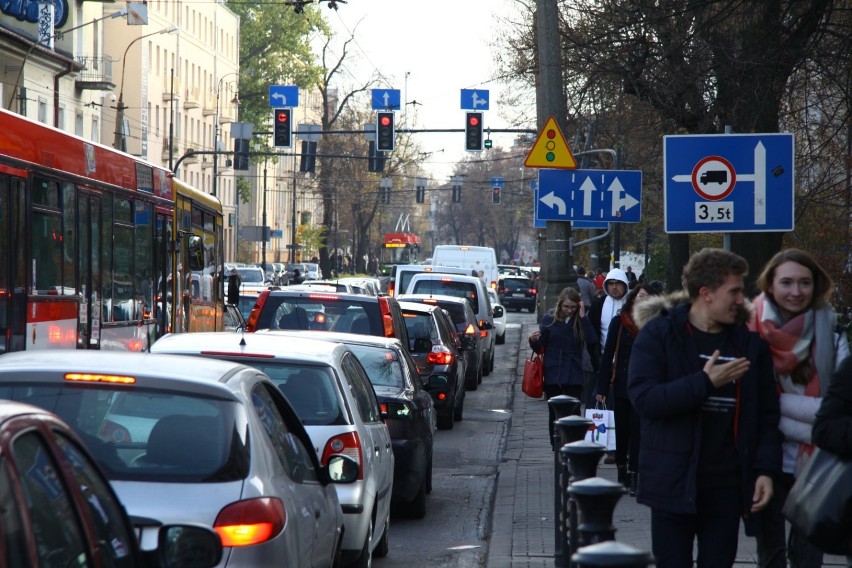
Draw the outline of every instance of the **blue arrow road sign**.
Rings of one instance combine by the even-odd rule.
[[[489,90],[461,89],[461,109],[479,111],[489,110]]]
[[[400,110],[400,90],[396,89],[372,89],[372,110]]]
[[[792,134],[773,134],[682,135],[664,136],[664,193],[665,231],[671,233],[792,231],[794,226],[794,138]]]
[[[495,187],[500,187],[500,188],[504,187],[504,178],[502,177],[491,177],[490,180],[490,185],[492,188]]]
[[[269,85],[269,103],[271,107],[276,108],[280,107],[289,108],[299,107],[299,93],[298,86],[292,85]]]
[[[577,221],[606,221],[636,223],[641,219],[641,198],[642,172],[633,170],[579,170],[541,169],[539,175],[539,182],[536,198],[537,217],[542,220]]]

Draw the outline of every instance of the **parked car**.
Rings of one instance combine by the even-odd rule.
[[[328,293],[291,286],[283,290],[265,291],[261,293],[248,319],[246,330],[252,332],[261,329],[280,329],[330,331],[364,334],[398,338],[406,346],[409,340],[402,313],[396,300],[387,296],[376,297],[358,294]]]
[[[500,301],[496,291],[488,288],[487,292],[491,303],[493,316],[495,339],[495,344],[505,344],[505,337],[507,317],[504,307]]]
[[[498,292],[502,305],[507,309],[518,311],[526,309],[531,313],[535,311],[536,305],[537,291],[530,278],[519,276],[507,276],[500,281],[498,288]]]
[[[216,565],[222,557],[222,547],[218,536],[208,527],[192,524],[160,526],[155,533],[159,544],[156,553],[143,554],[139,548],[133,526],[115,492],[77,434],[56,415],[36,406],[8,401],[0,401],[0,511],[0,542],[4,542],[3,566],[82,566],[128,568],[155,566],[208,568]],[[185,550],[192,550],[192,556],[183,555]]]
[[[352,350],[363,366],[374,390],[391,437],[394,459],[393,489],[391,502],[396,512],[416,518],[422,518],[426,513],[426,494],[431,492],[434,436],[437,427],[435,406],[430,395],[425,389],[407,346],[402,345],[398,339],[345,333],[323,332],[299,332],[266,330],[257,333],[288,338],[300,338],[309,333],[310,338],[344,344]]]
[[[465,395],[464,385],[466,369],[466,361],[463,351],[463,342],[471,351],[477,347],[472,339],[461,340],[448,313],[441,306],[410,302],[399,302],[405,318],[411,343],[411,353],[421,375],[426,377],[426,389],[432,397],[437,413],[437,426],[441,429],[452,429],[455,421],[462,421]]]
[[[137,526],[143,551],[155,547],[160,523],[200,523],[216,530],[226,551],[219,566],[230,567],[282,564],[290,566],[332,565],[341,549],[344,520],[335,487],[351,487],[360,473],[355,460],[341,452],[325,455],[321,465],[312,450],[313,444],[292,407],[268,377],[250,367],[222,361],[152,354],[94,351],[39,351],[10,353],[0,358],[0,396],[53,409],[78,433],[101,466]],[[238,334],[219,332],[236,343]]]
[[[462,350],[465,355],[465,378],[464,385],[466,390],[477,390],[478,386],[482,381],[485,354],[481,332],[478,326],[478,322],[469,302],[463,298],[449,296],[426,294],[406,294],[397,297],[400,303],[407,302],[420,303],[439,306],[449,314],[455,327]]]
[[[483,376],[488,376],[494,367],[495,343],[495,337],[493,321],[493,313],[485,285],[481,279],[469,276],[446,274],[417,274],[412,279],[407,290],[406,294],[436,294],[463,297],[470,303],[476,316],[483,340],[484,355]]]
[[[385,556],[388,551],[390,505],[393,485],[394,461],[391,439],[369,378],[363,366],[350,348],[345,345],[307,337],[286,337],[257,333],[240,336],[222,332],[166,335],[152,346],[152,352],[192,355],[200,362],[204,359],[221,359],[253,366],[270,377],[292,405],[313,441],[314,450],[323,465],[332,456],[343,454],[355,459],[358,465],[357,479],[354,483],[335,485],[344,516],[343,561],[364,568],[369,567],[373,556]],[[277,562],[289,566],[303,565],[284,562]]]
[[[315,263],[304,263],[305,269],[306,271],[302,273],[306,280],[318,280],[322,278],[320,269],[319,264]]]

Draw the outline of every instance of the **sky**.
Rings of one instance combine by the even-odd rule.
[[[494,58],[500,25],[496,19],[518,13],[514,0],[348,0],[346,4],[338,4],[338,10],[329,10],[323,2],[322,9],[336,35],[335,45],[354,34],[355,40],[350,46],[348,71],[352,84],[362,83],[376,72],[383,78],[381,87],[399,89],[403,108],[397,113],[396,126],[419,129],[437,129],[464,128],[466,112],[461,109],[461,89],[488,89],[490,101],[483,120],[485,128],[509,128],[502,117],[513,110],[500,107],[499,98],[505,86],[490,79],[497,74]],[[424,167],[439,184],[448,181],[454,164],[470,154],[464,150],[464,134],[458,133],[415,133],[417,144],[430,155]],[[510,148],[515,134],[491,134],[495,147]]]

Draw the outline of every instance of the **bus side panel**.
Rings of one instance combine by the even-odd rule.
[[[77,349],[78,301],[68,301],[42,300],[37,298],[28,302],[26,330],[26,349]]]

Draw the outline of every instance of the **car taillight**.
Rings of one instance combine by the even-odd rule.
[[[394,296],[395,294],[395,285],[392,281],[388,286],[388,295],[390,296]]]
[[[359,470],[358,479],[363,479],[362,447],[357,432],[348,432],[330,438],[326,443],[322,454],[321,465],[325,466],[330,458],[335,455],[344,455],[350,457],[358,463]]]
[[[245,331],[248,333],[255,332],[257,328],[258,319],[264,305],[268,298],[270,292],[266,290],[259,295],[246,323]]]
[[[393,320],[390,311],[390,306],[387,298],[379,298],[379,305],[382,318],[384,337],[395,337],[394,333]]]
[[[529,290],[531,294],[536,294],[537,292],[535,288],[530,288],[530,290]]]
[[[426,359],[427,363],[434,365],[448,365],[452,364],[454,355],[452,353],[442,348],[440,351],[435,351],[428,353]]]
[[[230,504],[220,511],[212,528],[219,534],[223,547],[237,547],[254,545],[270,540],[279,534],[285,527],[287,518],[286,511],[282,502],[276,498],[258,498]]]
[[[490,284],[490,288],[496,290],[497,286],[497,285],[496,281],[491,281]]]

